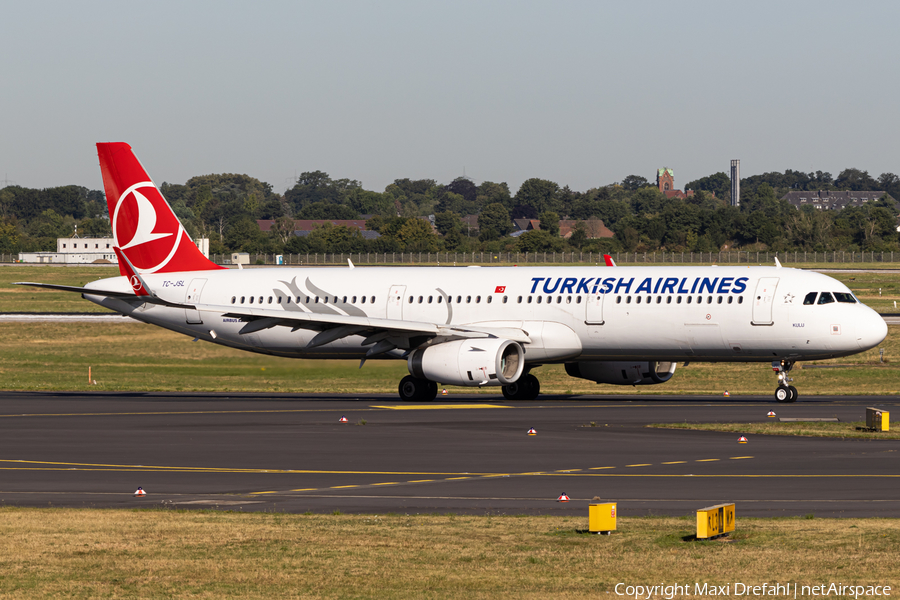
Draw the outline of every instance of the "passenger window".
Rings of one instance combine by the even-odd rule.
[[[301,302],[301,296],[297,296],[296,301],[297,304],[300,304]]]
[[[505,304],[508,302],[508,296],[503,296],[502,302]]]
[[[319,303],[319,298],[317,295],[315,298],[315,302],[316,304]]]
[[[261,295],[258,299],[258,303],[261,304],[263,303],[263,298]]]
[[[687,304],[691,304],[692,300],[692,298],[693,297],[690,296],[686,297],[686,302]]]
[[[738,298],[738,304],[742,304],[743,302],[743,296],[739,297]]]
[[[640,296],[636,296],[635,300],[636,304],[640,304],[641,302],[641,298]]]
[[[375,295],[374,297],[373,295],[370,300],[371,303],[375,303],[376,299]]]
[[[419,304],[423,303],[423,296],[419,296],[418,298],[418,302]]]
[[[268,304],[271,304],[273,299],[272,295],[271,297],[270,295],[268,298]]]
[[[486,298],[487,303],[492,303],[492,296],[488,295]]]
[[[448,304],[452,304],[452,296],[447,295],[447,302]]]
[[[479,296],[476,296],[476,303],[480,303],[481,299],[481,298],[480,294]]]
[[[682,302],[682,297],[680,296],[678,296],[676,302],[677,304],[681,304]]]
[[[830,292],[823,292],[820,296],[818,302],[819,305],[827,304],[829,303],[833,303],[834,299]]]
[[[617,296],[616,301],[617,304],[620,304],[622,299],[621,296]]]
[[[576,299],[576,304],[580,304],[582,302],[582,298],[581,296],[577,296]]]
[[[838,303],[848,303],[855,304],[856,300],[851,293],[834,292],[834,295]]]
[[[566,301],[567,304],[570,304],[572,300],[572,298],[571,296],[567,296]]]
[[[722,304],[723,302],[723,297],[721,296],[719,296],[717,302],[718,304]]]
[[[560,304],[562,301],[562,296],[558,296],[557,299],[557,304]]]
[[[437,299],[437,303],[440,304],[442,303],[443,296],[438,296]]]
[[[305,300],[306,304],[309,304],[310,302],[310,297],[308,296],[306,296]]]
[[[532,303],[532,296],[528,296],[527,303]]]
[[[433,296],[429,296],[428,298],[428,302],[430,305],[433,301]]]
[[[728,299],[728,304],[732,304],[734,299],[733,296],[729,296]]]
[[[232,297],[231,299],[231,303],[234,304],[236,303],[236,297]]]
[[[342,303],[347,304],[347,296],[344,296],[342,299]]]
[[[462,298],[461,296],[457,296],[457,300],[456,303],[458,304],[462,302]]]
[[[240,303],[243,304],[245,303],[245,297],[241,297]]]
[[[277,303],[280,304],[281,304],[282,300],[282,298],[283,297],[279,296],[277,298]]]
[[[713,298],[712,296],[708,296],[707,300],[707,304],[712,304],[713,302]]]
[[[414,299],[414,297],[413,296],[409,296],[408,301],[409,304],[413,303]]]
[[[471,296],[467,296],[466,299],[466,303],[471,303]]]
[[[518,296],[517,301],[517,303],[521,304],[523,299],[523,297],[522,296]]]
[[[803,305],[814,305],[816,300],[817,292],[809,292],[805,297],[803,303]]]
[[[540,304],[542,303],[542,296],[537,296],[537,303]]]
[[[552,296],[547,296],[547,298],[546,302],[549,304],[553,303],[552,302]]]
[[[255,303],[254,302],[254,297],[250,297],[249,302],[251,304]]]
[[[630,304],[632,299],[631,296],[627,296],[626,299],[626,304]]]
[[[657,298],[657,304],[660,304],[662,302],[662,298],[663,297],[659,296]]]
[[[352,303],[355,304],[357,302],[357,298],[358,297],[354,296],[352,298]],[[412,300],[413,299],[410,299],[410,303]]]
[[[666,304],[671,304],[672,300],[672,298],[671,296],[667,296]]]
[[[361,303],[364,304],[365,304],[366,300],[366,298],[367,297],[363,296],[361,298]]]

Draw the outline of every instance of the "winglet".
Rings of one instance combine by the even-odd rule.
[[[143,278],[136,272],[133,266],[118,246],[114,246],[113,249],[118,258],[120,270],[128,279],[134,291],[137,296],[148,296],[157,297],[151,293]]]
[[[603,254],[606,266],[612,267],[616,266],[615,262],[609,254]]]
[[[776,268],[782,268],[782,265],[777,257],[774,258],[775,262]]]
[[[348,264],[350,269],[354,269],[356,267],[348,257]]]

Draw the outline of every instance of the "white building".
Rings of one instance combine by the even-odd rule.
[[[32,263],[76,264],[103,263],[117,264],[117,258],[113,249],[115,243],[114,238],[105,237],[101,238],[83,237],[57,238],[57,252],[27,252],[19,253],[19,262]],[[209,255],[209,238],[199,238],[193,241],[208,259]]]

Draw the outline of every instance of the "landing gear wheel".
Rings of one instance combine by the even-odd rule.
[[[410,375],[403,377],[397,390],[402,401],[411,402],[426,402],[434,400],[437,394],[437,384],[428,380],[416,378]]]
[[[526,386],[527,391],[523,399],[530,400],[536,399],[540,393],[540,381],[534,376],[529,373],[522,378]]]
[[[779,386],[775,392],[775,398],[777,402],[782,403],[786,403],[791,402],[792,395],[790,389],[786,387]]]
[[[538,379],[529,373],[520,377],[516,382],[503,386],[502,390],[505,398],[509,400],[533,400],[540,394],[540,384]]]
[[[790,399],[791,400],[787,401],[792,403],[797,401],[799,395],[797,389],[793,386],[789,386],[788,389],[790,392]]]

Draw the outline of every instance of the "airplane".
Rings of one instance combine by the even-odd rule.
[[[799,395],[789,376],[795,362],[849,356],[877,346],[887,335],[887,324],[875,311],[861,303],[845,285],[823,274],[776,266],[619,267],[608,258],[606,267],[355,267],[325,268],[289,267],[230,269],[213,263],[200,252],[127,143],[97,143],[97,148],[121,276],[93,281],[81,287],[29,282],[17,284],[81,293],[84,298],[131,318],[216,344],[269,355],[311,359],[359,359],[405,359],[409,373],[399,382],[398,393],[402,401],[425,402],[435,399],[439,384],[474,387],[499,386],[507,400],[530,400],[540,395],[540,381],[531,371],[542,365],[563,363],[569,376],[612,385],[657,385],[672,379],[678,362],[769,362],[777,374],[776,401],[795,402]]]

